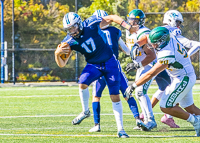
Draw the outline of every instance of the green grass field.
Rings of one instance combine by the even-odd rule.
[[[108,143],[112,142],[116,143],[127,142],[148,143],[153,142],[172,142],[183,143],[200,142],[200,138],[194,136],[195,132],[191,124],[185,121],[175,118],[175,122],[182,128],[176,129],[172,129],[160,122],[160,118],[164,115],[160,110],[158,105],[153,109],[158,126],[157,128],[149,132],[137,131],[132,129],[135,127],[135,120],[129,109],[128,105],[121,95],[121,99],[123,104],[124,124],[125,131],[129,134],[130,138],[122,139],[117,137],[117,129],[115,120],[112,109],[112,105],[107,88],[104,92],[101,101],[101,132],[93,133],[88,132],[89,129],[94,126],[92,116],[86,119],[79,125],[72,125],[71,122],[82,110],[79,96],[78,87],[60,87],[20,87],[0,88],[0,104],[1,108],[0,113],[0,142],[10,142],[8,143],[17,142],[69,142],[93,142],[97,143],[108,142]],[[193,91],[195,104],[200,108],[200,85],[194,85]],[[152,85],[148,93],[149,93],[150,98],[157,89],[157,85]],[[92,106],[91,101],[92,97],[91,94],[92,89],[90,86],[90,111],[92,111]]]

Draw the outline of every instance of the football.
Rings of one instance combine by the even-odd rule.
[[[65,60],[69,57],[71,53],[71,49],[68,44],[69,43],[65,43],[65,42],[59,45],[65,48],[65,46],[68,50],[68,52],[64,54],[60,55],[60,57],[64,60]]]
[[[60,55],[61,59],[65,60],[69,57],[70,53],[66,54],[64,54]]]

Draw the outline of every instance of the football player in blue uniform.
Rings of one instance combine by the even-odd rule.
[[[73,12],[69,12],[64,16],[63,21],[63,26],[65,30],[66,30],[68,34],[58,46],[55,52],[55,58],[56,62],[59,67],[63,67],[66,65],[71,53],[71,49],[77,51],[84,55],[87,63],[80,76],[79,81],[79,94],[82,102],[83,112],[75,118],[72,122],[73,125],[79,124],[84,119],[90,116],[90,112],[88,107],[89,97],[89,93],[88,86],[94,81],[103,76],[105,77],[109,90],[110,97],[112,101],[114,114],[115,114],[115,118],[117,123],[118,133],[118,137],[125,138],[129,137],[124,130],[123,126],[122,105],[119,95],[120,83],[120,73],[119,73],[117,60],[112,51],[110,47],[106,38],[106,34],[100,29],[112,22],[119,24],[123,27],[127,29],[132,33],[136,32],[138,30],[138,26],[132,26],[125,21],[120,17],[116,15],[111,15],[101,18],[97,18],[96,16],[92,16],[82,22],[82,21],[79,15]],[[68,55],[66,59],[63,59],[62,56],[64,54]]]
[[[100,99],[103,91],[106,85],[106,82],[105,77],[100,77],[99,79],[93,82],[93,103],[92,101],[93,114],[95,126],[88,131],[90,132],[100,132]],[[102,29],[105,34],[106,34],[108,43],[109,43],[116,58],[117,60],[118,58],[118,57],[119,51],[118,53],[119,46],[120,44],[120,48],[125,54],[130,55],[130,51],[124,42],[121,38],[121,31],[115,27],[107,25],[107,26]],[[127,98],[124,94],[125,91],[128,86],[128,81],[125,75],[122,71],[119,61],[118,60],[121,79],[120,84],[120,89],[123,95],[123,96],[129,105],[130,109],[133,114],[134,118],[135,116],[137,126],[141,128],[143,130],[147,130],[146,125],[139,119],[139,115],[138,108],[137,104],[134,98],[132,97],[128,99]],[[93,15],[95,15],[98,17],[104,17],[108,15],[105,11],[101,10],[98,10],[94,12]]]

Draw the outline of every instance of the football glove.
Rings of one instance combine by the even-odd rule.
[[[132,60],[136,60],[136,57],[139,56],[139,51],[140,53],[139,48],[140,47],[138,43],[136,43],[132,46],[131,50],[130,55],[132,59]]]
[[[129,99],[132,94],[132,93],[135,89],[136,88],[132,86],[134,85],[132,85],[128,86],[128,87],[125,92],[126,93],[124,93],[127,98]]]
[[[142,67],[141,61],[140,63],[136,62],[132,62],[134,63],[128,63],[126,69],[125,69],[127,73],[131,70],[135,70],[140,68],[141,67]]]

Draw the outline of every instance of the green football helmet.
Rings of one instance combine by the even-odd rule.
[[[163,48],[169,43],[170,39],[170,34],[168,29],[164,27],[158,27],[154,28],[149,34],[148,41],[149,44],[157,44],[157,47],[155,49],[159,51],[160,50]]]
[[[143,11],[139,9],[135,9],[131,11],[127,16],[128,21],[136,19],[140,20],[139,21],[138,25],[142,26],[143,24],[144,26],[146,16],[145,15]]]

